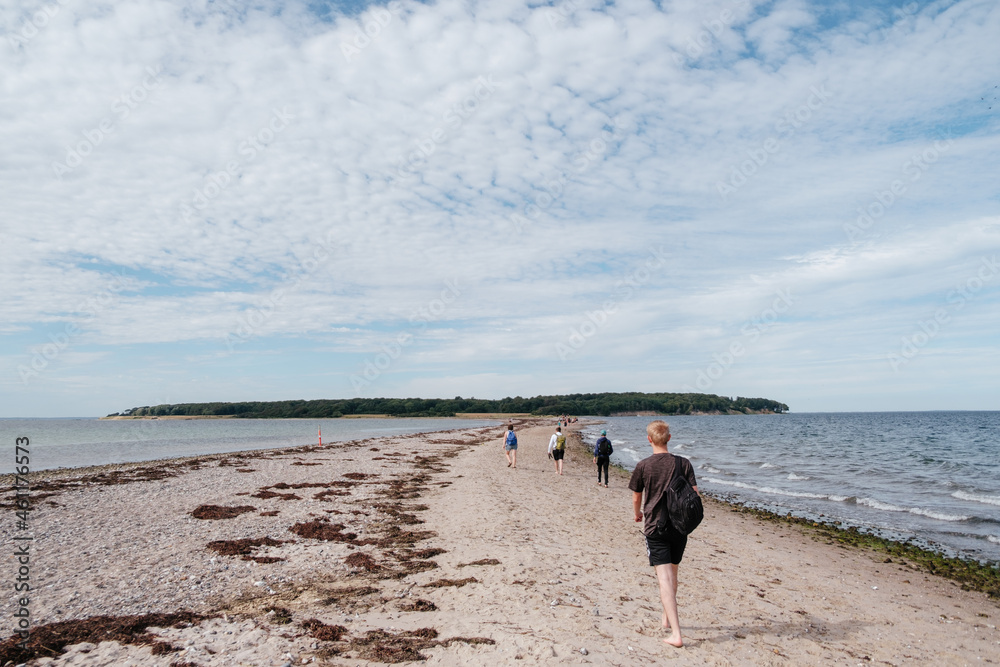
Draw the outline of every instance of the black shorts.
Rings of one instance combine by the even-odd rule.
[[[552,451],[554,461],[555,460],[561,460],[564,458],[565,450],[553,449],[553,453]]]
[[[677,564],[681,562],[688,538],[675,531],[670,527],[666,533],[656,533],[646,536],[647,553],[650,565],[654,567],[663,564]]]

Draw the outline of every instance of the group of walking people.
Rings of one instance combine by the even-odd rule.
[[[660,419],[647,425],[647,439],[652,448],[652,455],[638,462],[632,473],[628,486],[632,493],[634,522],[642,522],[648,560],[656,575],[662,608],[661,625],[670,634],[662,641],[677,648],[683,645],[679,623],[676,596],[678,584],[678,567],[686,547],[687,533],[674,528],[671,509],[665,499],[677,478],[682,478],[695,494],[700,496],[692,465],[688,459],[670,454],[667,447],[671,436],[669,425]],[[593,448],[593,460],[597,467],[598,483],[607,488],[611,454],[615,450],[603,429]],[[548,457],[554,461],[556,475],[562,475],[566,446],[566,436],[562,431],[563,423],[561,419],[548,444]],[[503,441],[509,467],[516,467],[517,439],[513,424],[509,424]]]
[[[603,487],[608,488],[609,479],[610,457],[614,450],[611,442],[607,437],[607,431],[603,429],[593,448],[593,460],[597,467],[598,486],[601,486],[602,473],[603,471]],[[550,439],[547,452],[548,458],[554,462],[556,475],[562,475],[566,449],[566,436],[562,431],[562,420],[559,424]],[[508,467],[516,468],[516,463],[518,443],[513,424],[509,424],[503,442],[503,448],[507,461]]]

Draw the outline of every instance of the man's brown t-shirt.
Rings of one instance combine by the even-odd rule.
[[[659,518],[658,507],[663,496],[674,474],[675,462],[681,466],[680,473],[685,476],[689,484],[693,487],[697,485],[692,465],[688,459],[668,453],[654,454],[637,463],[630,479],[629,487],[632,491],[640,493],[645,492],[645,497],[643,506],[644,526],[643,533],[648,536],[654,532]]]

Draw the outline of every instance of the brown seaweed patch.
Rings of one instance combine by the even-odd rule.
[[[403,577],[420,572],[427,571],[431,569],[435,569],[439,567],[436,562],[428,560],[409,560],[403,562],[402,569],[398,574],[398,578]]]
[[[436,611],[437,609],[436,605],[430,601],[422,599],[415,599],[417,600],[403,602],[399,605],[400,611],[411,612],[421,612]]]
[[[385,530],[382,537],[374,539],[370,538],[357,543],[361,545],[370,544],[385,548],[405,546],[411,546],[417,542],[436,536],[436,533],[432,531],[404,531],[395,525],[390,525]]]
[[[259,512],[259,516],[275,516],[279,515],[280,512],[276,510],[273,511]]]
[[[352,638],[348,647],[357,650],[359,658],[367,660],[394,664],[402,662],[427,660],[427,656],[421,654],[419,650],[440,646],[448,646],[455,642],[491,645],[496,643],[492,639],[476,637],[471,638],[457,637],[437,642],[438,631],[432,628],[423,628],[417,630],[400,632],[395,634],[380,630],[369,631],[364,636]]]
[[[414,550],[405,550],[400,553],[394,554],[397,559],[401,561],[406,561],[416,559],[425,559],[446,553],[446,550],[441,548],[426,548],[428,549]]]
[[[379,592],[379,589],[371,586],[361,586],[357,587],[351,587],[328,591],[326,596],[319,603],[323,605],[342,604],[346,602],[351,602],[363,597],[374,594]]]
[[[236,471],[238,473],[252,473],[256,472],[256,470],[251,468],[237,468]]]
[[[499,565],[502,563],[498,560],[493,558],[488,558],[475,561],[469,563],[459,564],[456,567],[460,568],[468,566],[478,566]]]
[[[350,472],[343,475],[343,476],[349,479],[356,480],[360,480],[379,476],[375,474],[370,474],[355,472]]]
[[[285,559],[280,557],[251,556],[250,556],[243,556],[241,560],[251,561],[256,562],[262,564],[272,564],[272,563],[285,561]]]
[[[253,512],[258,508],[251,506],[231,506],[201,505],[190,513],[194,518],[202,520],[221,520],[234,518],[244,513]]]
[[[362,569],[369,572],[376,572],[386,569],[377,563],[370,555],[360,552],[356,552],[347,556],[344,560],[345,564],[356,569]]]
[[[349,496],[351,492],[339,490],[326,490],[321,492],[314,494],[313,498],[316,500],[324,500],[331,497],[344,496]]]
[[[317,619],[310,619],[305,621],[301,624],[310,636],[321,641],[331,641],[336,642],[341,640],[348,632],[345,626],[337,625],[332,626],[325,624]]]
[[[358,650],[358,657],[365,660],[394,664],[409,661],[420,661],[428,659],[418,651],[436,645],[433,639],[437,637],[437,631],[431,628],[425,628],[419,630],[402,632],[395,634],[380,630],[368,631],[364,636],[351,639],[351,647]]]
[[[247,538],[236,540],[221,540],[208,543],[207,548],[221,555],[228,556],[240,556],[247,560],[253,555],[256,549],[266,546],[279,546],[285,542],[268,537],[261,538]]]
[[[318,466],[323,464],[316,462],[299,462],[297,461],[292,463],[289,465],[298,466]]]
[[[290,531],[304,538],[358,544],[355,533],[344,533],[343,531],[346,526],[342,523],[334,524],[329,523],[326,518],[322,518],[307,522],[299,522],[289,528]]]
[[[122,644],[149,645],[155,654],[163,654],[179,650],[146,630],[150,627],[187,627],[211,617],[189,612],[179,612],[172,614],[153,614],[126,616],[94,616],[83,619],[56,622],[33,628],[27,641],[22,643],[22,639],[15,635],[0,643],[0,664],[20,664],[36,658],[57,656],[66,646],[87,642],[95,644],[105,641],[113,641]]]
[[[471,583],[479,583],[478,579],[469,576],[468,578],[455,580],[451,579],[439,579],[422,586],[424,587],[461,587]]]
[[[294,500],[301,500],[300,496],[291,493],[283,494],[264,489],[263,489],[250,496],[253,497],[263,499],[278,498],[285,501]]]

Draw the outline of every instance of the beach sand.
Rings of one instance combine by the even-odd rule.
[[[686,645],[678,650],[663,644],[656,584],[631,507],[626,472],[614,469],[609,489],[597,485],[591,456],[574,442],[560,477],[545,452],[551,429],[547,421],[519,427],[518,467],[506,467],[499,427],[376,439],[350,443],[35,474],[32,479],[30,606],[37,665],[357,665],[425,658],[428,665],[587,664],[608,665],[979,664],[1000,662],[997,601],[872,552],[827,544],[800,526],[769,523],[708,500],[705,521],[691,536],[680,572],[679,609]],[[1,610],[9,634],[17,600],[10,592]],[[0,664],[26,658],[7,640]],[[6,546],[17,533],[12,518],[1,527]],[[11,580],[17,564],[7,558]]]

